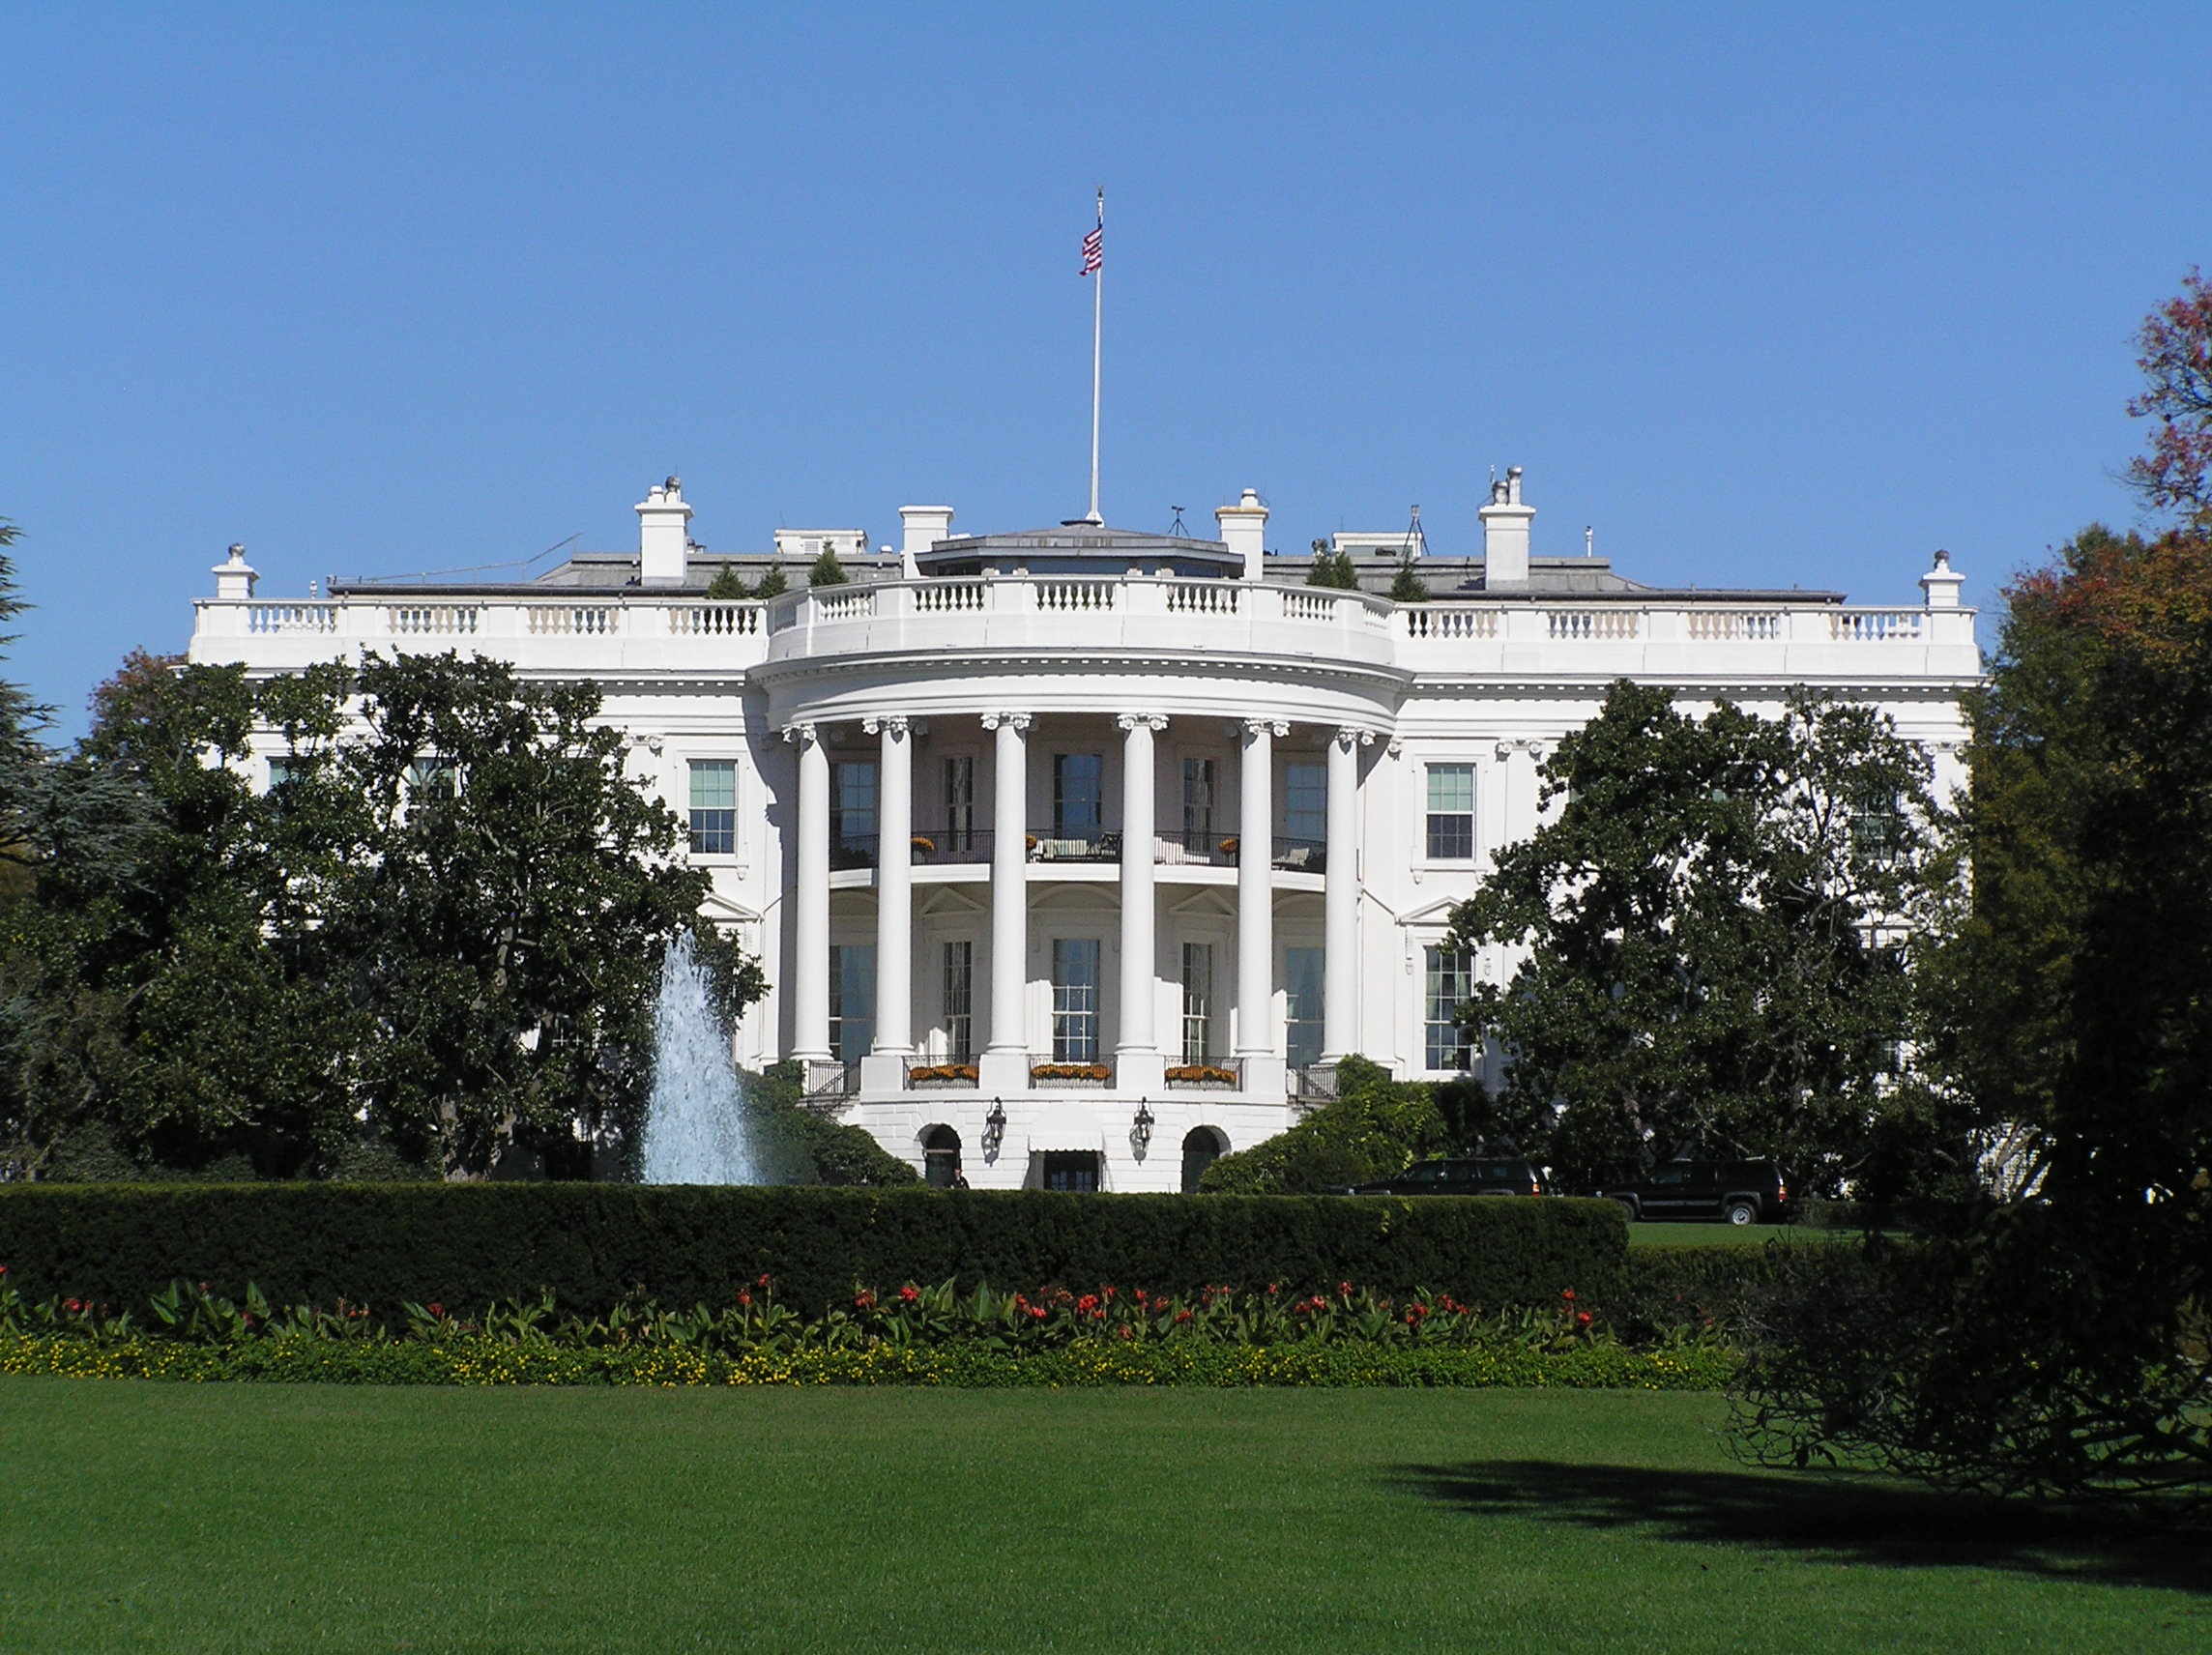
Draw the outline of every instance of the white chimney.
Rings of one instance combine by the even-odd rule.
[[[218,601],[245,601],[253,597],[258,573],[245,562],[245,546],[236,542],[229,546],[226,562],[213,566],[217,577],[217,597]]]
[[[903,527],[902,565],[908,579],[917,574],[914,560],[920,554],[928,552],[936,541],[949,537],[954,511],[949,506],[906,506],[898,508]]]
[[[1933,569],[1921,577],[1919,583],[1925,593],[1925,606],[1931,609],[1959,607],[1964,577],[1952,570],[1947,551],[1939,549],[1936,552]]]
[[[682,500],[680,478],[670,476],[663,484],[652,486],[645,501],[634,508],[640,517],[641,581],[647,586],[681,586],[686,577],[688,537],[687,524],[693,509]]]
[[[1220,537],[1230,552],[1242,558],[1241,579],[1260,580],[1264,573],[1265,529],[1269,513],[1254,489],[1244,489],[1237,505],[1219,508],[1214,513],[1220,528]]]
[[[1511,466],[1503,479],[1492,482],[1491,503],[1477,512],[1483,526],[1485,565],[1484,586],[1487,591],[1525,589],[1528,581],[1530,526],[1534,511],[1523,504],[1521,496],[1522,467]]]

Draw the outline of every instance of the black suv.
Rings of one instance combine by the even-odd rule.
[[[1632,1219],[1719,1219],[1736,1225],[1782,1222],[1795,1216],[1785,1176],[1773,1162],[1675,1160],[1656,1166],[1628,1180],[1600,1187],[1591,1194],[1622,1203]]]
[[[1426,1161],[1412,1165],[1389,1180],[1353,1187],[1345,1193],[1355,1195],[1383,1195],[1537,1196],[1545,1193],[1542,1179],[1528,1160],[1520,1157],[1482,1156]]]

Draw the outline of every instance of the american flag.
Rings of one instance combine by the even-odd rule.
[[[1092,229],[1085,238],[1082,245],[1082,263],[1080,275],[1087,276],[1099,274],[1102,268],[1102,225]]]

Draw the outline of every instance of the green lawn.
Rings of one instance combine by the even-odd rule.
[[[1809,1226],[1761,1224],[1734,1226],[1719,1222],[1682,1221],[1637,1221],[1628,1225],[1630,1244],[1671,1245],[1754,1245],[1777,1237],[1794,1240],[1858,1239],[1858,1232],[1817,1229]]]
[[[16,1650],[1165,1650],[1837,1651],[2201,1651],[2212,1646],[2212,1572],[2200,1550],[2103,1538],[1919,1492],[1746,1473],[1717,1440],[1721,1404],[1711,1396],[1618,1392],[394,1390],[20,1379],[0,1380],[0,1649]]]

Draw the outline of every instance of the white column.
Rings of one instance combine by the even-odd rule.
[[[798,748],[798,841],[796,860],[794,982],[792,989],[794,1040],[791,1058],[801,1062],[828,1061],[831,1056],[829,1040],[830,772],[828,757],[811,723],[800,723],[786,729],[784,738]]]
[[[1029,1053],[1026,1026],[1027,964],[1026,817],[1027,809],[1026,731],[1032,719],[1028,713],[1007,712],[983,714],[982,725],[996,732],[993,821],[991,1008],[990,1037],[979,1061],[980,1089],[985,1093],[1028,1090]]]
[[[1243,1066],[1245,1090],[1274,1097],[1283,1091],[1283,1060],[1277,1050],[1272,1001],[1272,810],[1271,743],[1274,737],[1287,733],[1287,724],[1273,719],[1243,720],[1239,784],[1240,820],[1238,872],[1238,977],[1237,1055]]]
[[[1158,1048],[1155,1026],[1155,865],[1156,844],[1154,734],[1166,728],[1167,718],[1158,714],[1123,713],[1116,721],[1125,734],[1122,774],[1122,850],[1121,867],[1121,953],[1120,1039],[1117,1047],[1116,1085],[1120,1089],[1159,1090],[1164,1084],[1164,1060]]]
[[[913,734],[906,716],[889,715],[864,720],[863,729],[880,737],[878,801],[880,827],[876,880],[878,903],[876,975],[875,1038],[860,1079],[864,1091],[895,1090],[903,1089],[902,1060],[912,1054],[912,877],[911,873]]]
[[[1326,782],[1326,859],[1324,875],[1324,962],[1323,1063],[1332,1063],[1353,1053],[1357,1036],[1357,912],[1359,853],[1357,828],[1358,747],[1374,740],[1372,734],[1343,728],[1334,732],[1328,748]]]

